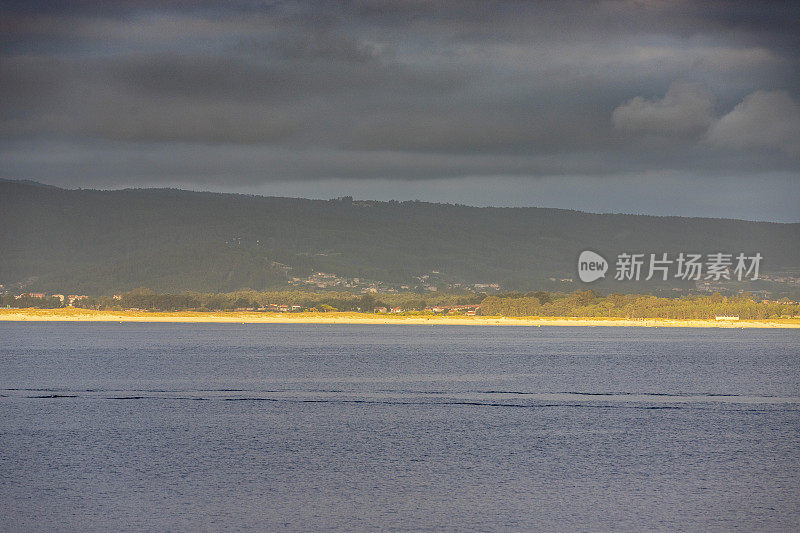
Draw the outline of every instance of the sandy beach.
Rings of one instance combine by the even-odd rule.
[[[785,328],[800,328],[800,319],[777,319],[724,321],[695,319],[685,320],[650,318],[644,319],[561,317],[518,317],[414,316],[350,313],[272,313],[250,312],[158,312],[136,311],[101,311],[70,308],[56,309],[0,309],[0,321],[18,321],[133,322],[210,323],[240,323],[353,324],[450,325],[533,326],[640,327]]]

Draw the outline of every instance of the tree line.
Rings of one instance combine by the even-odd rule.
[[[738,316],[742,319],[758,319],[800,316],[800,305],[788,302],[757,302],[748,294],[725,296],[719,293],[703,296],[696,295],[673,298],[636,294],[611,294],[603,296],[590,290],[568,293],[549,293],[507,294],[487,297],[481,303],[480,314],[488,316],[538,316],[553,317],[557,316],[635,318],[712,319],[716,316]]]
[[[26,295],[18,297],[12,294],[8,293],[6,294],[0,294],[0,307],[23,308],[30,308],[51,309],[63,307],[64,304],[59,297],[51,297],[39,298]]]
[[[738,316],[742,319],[758,319],[800,316],[800,304],[784,301],[757,301],[747,293],[734,296],[725,296],[719,293],[704,296],[696,295],[671,298],[642,294],[614,294],[602,295],[590,290],[567,293],[541,291],[526,293],[508,293],[490,296],[469,293],[420,295],[415,293],[356,294],[345,292],[274,291],[270,292],[240,291],[225,293],[157,293],[144,287],[113,297],[89,297],[74,301],[74,307],[101,310],[115,310],[136,309],[156,311],[229,311],[237,309],[268,309],[270,305],[297,306],[303,310],[322,312],[344,311],[351,312],[372,312],[376,308],[399,308],[404,312],[419,312],[431,307],[480,304],[479,314],[486,316],[506,316],[513,317],[532,316],[555,317],[559,316],[580,317],[700,319],[709,319],[719,315]],[[2,294],[0,298],[0,306],[19,308],[57,308],[65,305],[57,298],[36,298],[28,296],[17,298],[11,294]]]
[[[118,298],[110,297],[91,297],[74,302],[76,307],[104,310],[138,309],[160,311],[228,311],[238,309],[250,309],[267,308],[271,305],[290,306],[298,306],[304,310],[323,312],[330,311],[371,312],[376,308],[384,307],[389,308],[399,307],[407,311],[420,311],[429,306],[438,306],[479,304],[485,296],[484,294],[449,294],[423,295],[412,293],[355,294],[347,292],[260,291],[238,291],[227,293],[205,293],[187,292],[175,294],[157,293],[145,288],[141,288],[122,294]]]

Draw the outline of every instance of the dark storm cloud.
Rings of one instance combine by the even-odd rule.
[[[797,141],[800,82],[800,37],[795,29],[800,13],[797,3],[616,1],[592,2],[443,2],[431,1],[281,2],[151,2],[5,2],[0,11],[0,177],[29,178],[60,184],[115,186],[142,183],[190,183],[218,189],[256,186],[281,181],[344,179],[409,181],[482,176],[533,180],[560,175],[589,180],[635,174],[661,188],[672,174],[766,180],[769,175],[798,176],[800,164]]]

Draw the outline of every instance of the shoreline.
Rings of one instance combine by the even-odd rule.
[[[0,322],[49,322],[58,321],[83,322],[199,323],[306,324],[379,324],[402,325],[459,325],[502,326],[572,326],[595,327],[676,327],[699,328],[766,328],[771,329],[800,328],[800,319],[777,319],[720,321],[709,319],[671,319],[655,318],[639,319],[583,317],[517,317],[447,316],[399,316],[340,312],[320,313],[205,312],[100,311],[72,308],[55,309],[0,309]]]

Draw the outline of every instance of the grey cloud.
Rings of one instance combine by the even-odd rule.
[[[332,65],[328,62],[293,65],[278,61],[251,64],[239,57],[189,57],[170,54],[160,54],[113,60],[102,58],[55,59],[20,57],[4,61],[0,71],[9,74],[0,81],[0,88],[7,96],[0,117],[0,134],[7,137],[31,135],[67,135],[140,141],[289,142],[296,136],[317,143],[329,143],[339,139],[371,108],[380,113],[411,99],[419,105],[427,99],[437,99],[458,88],[458,74],[445,70],[441,72],[381,64]]]
[[[662,134],[682,134],[705,131],[713,121],[713,96],[704,84],[677,82],[672,84],[663,99],[647,99],[637,96],[614,110],[612,116],[613,123],[618,128],[626,130],[650,132]]]
[[[152,142],[98,141],[70,142],[41,140],[0,143],[0,178],[40,179],[43,174],[49,182],[64,184],[75,182],[96,186],[104,183],[115,186],[138,182],[169,184],[178,181],[189,181],[206,187],[218,182],[228,186],[274,182],[300,182],[336,178],[357,180],[367,183],[374,179],[399,180],[414,188],[411,183],[439,178],[455,178],[480,175],[515,177],[535,180],[542,176],[573,175],[604,177],[622,174],[634,174],[642,176],[663,175],[684,171],[686,167],[709,178],[738,176],[763,173],[764,159],[747,154],[727,157],[728,165],[722,166],[713,158],[707,160],[687,152],[680,152],[690,158],[690,164],[674,165],[674,152],[662,150],[662,157],[655,164],[652,155],[633,148],[623,154],[610,155],[602,151],[577,151],[564,154],[504,154],[501,158],[492,152],[455,153],[378,150],[358,150],[335,148],[233,143]],[[782,171],[792,173],[792,165],[782,165]],[[654,167],[667,170],[652,171]]]
[[[403,1],[386,0],[261,2],[84,1],[68,4],[9,1],[0,7],[0,176],[92,183],[173,182],[177,180],[233,188],[245,184],[384,179],[406,184],[429,180],[479,175],[533,180],[548,176],[589,176],[637,175],[656,191],[655,177],[691,171],[710,177],[737,179],[771,171],[800,176],[792,135],[796,106],[773,96],[800,94],[800,35],[790,21],[800,16],[799,4],[754,4],[744,1],[629,2]]]
[[[708,142],[715,145],[737,148],[770,148],[783,150],[791,156],[800,156],[800,105],[784,91],[758,91],[749,95],[729,113],[720,118],[708,133]]]
[[[505,155],[500,161],[493,153],[445,154],[434,152],[407,152],[383,150],[353,150],[234,144],[163,143],[83,142],[39,141],[35,143],[13,143],[0,150],[0,178],[20,177],[34,178],[36,167],[67,182],[79,175],[88,182],[95,184],[105,181],[116,185],[142,180],[152,183],[169,183],[178,180],[192,180],[197,183],[210,184],[224,176],[236,175],[236,183],[253,184],[268,181],[298,181],[334,178],[356,179],[362,181],[373,179],[400,179],[407,182],[435,177],[454,177],[498,173],[509,176],[529,176],[533,174],[606,174],[613,171],[618,165],[604,161],[604,157],[589,153],[574,154],[568,159],[550,155]],[[91,166],[84,168],[90,160]]]

